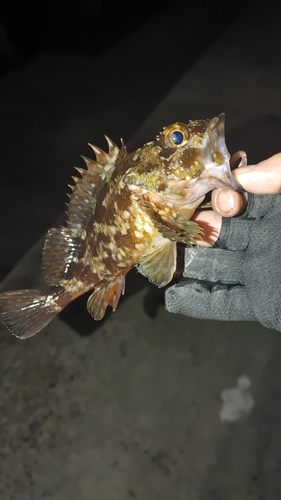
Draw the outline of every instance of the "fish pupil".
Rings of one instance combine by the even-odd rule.
[[[171,135],[171,142],[175,145],[179,145],[183,142],[184,138],[184,136],[182,132],[178,130],[175,130]]]

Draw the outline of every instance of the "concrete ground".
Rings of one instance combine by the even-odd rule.
[[[27,341],[19,341],[0,327],[0,368],[2,388],[0,395],[0,500],[125,500],[131,498],[146,500],[279,500],[281,487],[281,338],[279,333],[254,323],[227,323],[202,321],[170,314],[164,309],[163,294],[133,270],[127,278],[127,291],[115,314],[108,312],[103,322],[95,323],[87,313],[85,296],[72,304],[41,333]],[[255,10],[246,11],[181,75],[182,66],[177,68],[177,83],[169,76],[160,96],[155,86],[138,92],[116,94],[116,101],[100,99],[94,94],[96,67],[100,78],[98,88],[110,94],[113,62],[119,75],[125,70],[116,61],[115,48],[108,51],[100,60],[51,52],[40,53],[26,65],[3,76],[0,81],[3,132],[1,150],[3,183],[1,187],[1,289],[40,285],[40,255],[43,241],[40,235],[60,217],[65,199],[63,193],[79,154],[89,154],[85,145],[89,141],[104,147],[102,133],[106,133],[116,141],[123,134],[131,149],[154,137],[158,130],[173,121],[214,116],[223,111],[227,114],[227,142],[230,152],[245,149],[251,163],[280,151],[281,123],[281,72],[280,5],[264,2]],[[132,37],[154,37],[169,18],[168,10],[158,24],[148,24]],[[236,387],[240,376],[246,376],[251,387],[235,392],[221,392]],[[23,164],[14,176],[13,164]],[[152,71],[153,64],[147,68],[143,59],[143,71]],[[127,64],[137,64],[132,54]],[[43,169],[37,171],[38,161]]]

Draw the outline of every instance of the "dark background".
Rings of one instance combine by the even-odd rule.
[[[1,59],[0,98],[1,125],[0,164],[1,171],[0,208],[3,216],[0,222],[0,234],[3,242],[0,251],[0,278],[4,277],[17,261],[57,218],[64,209],[65,193],[75,164],[83,165],[79,155],[91,154],[86,146],[88,141],[105,148],[104,132],[117,143],[121,135],[127,144],[150,113],[176,83],[213,43],[230,27],[246,8],[251,12],[253,2],[243,2],[236,0],[211,2],[207,1],[174,3],[156,0],[152,2],[144,1],[122,1],[111,3],[103,1],[45,2],[40,3],[13,1],[1,3],[0,14],[1,37],[0,54]],[[159,131],[153,129],[153,136]]]

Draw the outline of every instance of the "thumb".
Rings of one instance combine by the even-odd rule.
[[[281,152],[267,159],[262,161],[255,165],[247,165],[247,166],[238,168],[232,171],[232,174],[245,191],[255,194],[277,194],[281,193]]]

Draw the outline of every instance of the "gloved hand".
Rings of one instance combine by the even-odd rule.
[[[223,218],[219,238],[213,248],[204,248],[198,247],[186,248],[184,276],[186,279],[166,290],[166,307],[168,311],[202,319],[210,319],[234,321],[258,321],[264,326],[281,331],[281,296],[280,292],[281,278],[280,253],[281,243],[281,195],[265,195],[249,194],[247,207],[242,214],[234,218]]]

